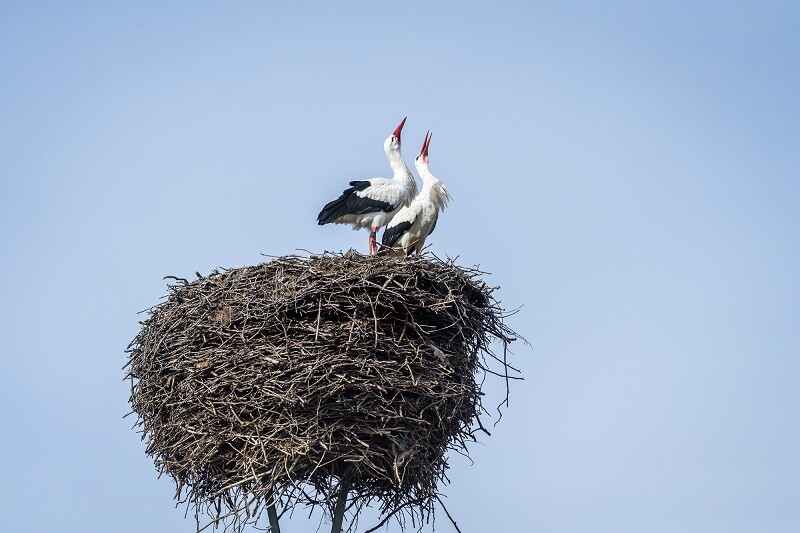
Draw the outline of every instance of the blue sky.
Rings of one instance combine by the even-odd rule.
[[[158,478],[127,413],[128,383],[122,382],[125,348],[138,329],[139,311],[157,303],[167,287],[161,277],[253,264],[268,254],[366,248],[366,233],[315,224],[316,212],[351,180],[389,174],[381,143],[405,115],[404,157],[410,163],[428,129],[432,130],[431,168],[455,197],[430,240],[433,251],[488,270],[506,307],[523,307],[508,323],[532,342],[514,354],[527,379],[512,390],[511,405],[492,437],[473,447],[474,464],[454,456],[447,502],[464,531],[610,532],[635,531],[797,531],[800,527],[800,183],[800,9],[795,2],[407,3],[73,3],[5,1],[0,6],[0,297],[0,402],[0,467],[3,528],[9,531],[193,531],[194,523],[174,507],[172,481]],[[283,529],[310,532],[319,522],[298,512]],[[488,393],[499,398],[502,384],[489,383]]]

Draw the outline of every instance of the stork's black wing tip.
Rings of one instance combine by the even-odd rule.
[[[382,245],[386,247],[393,247],[403,234],[411,228],[412,223],[408,221],[404,221],[396,225],[385,228],[382,238]]]

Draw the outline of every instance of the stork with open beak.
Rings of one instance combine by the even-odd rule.
[[[379,228],[385,226],[399,210],[410,203],[417,193],[417,183],[401,157],[401,132],[407,118],[404,118],[394,131],[384,142],[384,149],[394,176],[389,179],[380,177],[361,181],[351,181],[348,189],[344,190],[338,198],[326,204],[318,215],[318,224],[323,225],[328,223],[351,224],[354,229],[370,228],[369,245],[369,255],[374,254],[377,250],[376,234]]]
[[[428,132],[419,154],[415,160],[415,166],[423,182],[423,188],[408,207],[402,208],[389,223],[382,237],[382,251],[395,255],[403,254],[407,256],[415,252],[420,254],[427,238],[434,230],[438,219],[439,212],[444,210],[451,198],[444,184],[429,171],[429,147],[432,134]]]

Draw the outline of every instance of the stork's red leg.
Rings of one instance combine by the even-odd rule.
[[[369,237],[369,251],[368,255],[374,255],[377,251],[377,243],[376,239],[377,227],[372,227]]]

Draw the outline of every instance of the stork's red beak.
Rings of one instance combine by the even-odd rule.
[[[407,117],[405,117],[394,131],[393,134],[399,140],[401,136],[401,132],[404,125],[406,121]]]
[[[431,136],[432,138],[432,134],[429,130],[426,134],[425,139],[420,152],[420,155],[427,159],[428,156],[428,151],[430,140]]]

